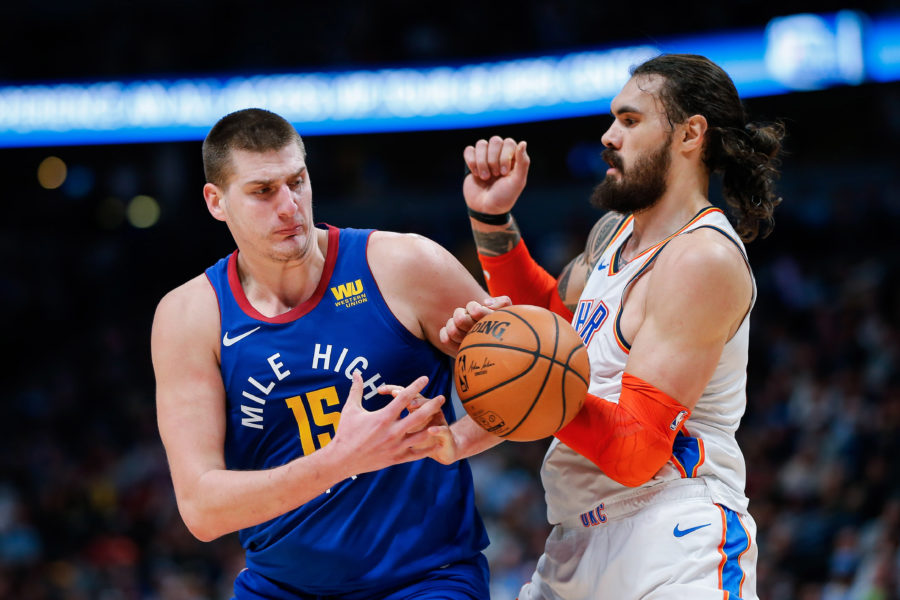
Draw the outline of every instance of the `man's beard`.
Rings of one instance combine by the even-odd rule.
[[[658,202],[666,190],[666,178],[671,161],[669,151],[672,134],[670,133],[664,143],[656,150],[642,156],[626,172],[620,156],[610,148],[605,149],[602,154],[604,160],[619,171],[619,179],[608,176],[594,188],[590,200],[592,205],[600,209],[614,211],[625,214],[639,212],[650,208]]]

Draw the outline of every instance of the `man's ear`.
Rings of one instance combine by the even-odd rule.
[[[208,209],[211,215],[216,219],[221,221],[225,221],[225,211],[222,205],[224,198],[221,189],[213,183],[206,183],[203,188],[203,194]]]
[[[690,152],[691,151],[702,148],[708,126],[707,119],[702,115],[697,114],[688,118],[684,124],[681,142],[683,150]]]

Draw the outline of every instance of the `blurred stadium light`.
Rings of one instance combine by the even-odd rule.
[[[0,147],[49,146],[199,140],[224,113],[251,106],[270,109],[290,119],[304,135],[318,135],[477,127],[606,113],[611,99],[627,79],[629,67],[662,52],[686,52],[706,55],[727,70],[744,98],[900,79],[900,15],[872,17],[850,10],[826,15],[800,14],[773,19],[765,28],[680,37],[654,43],[474,64],[341,72],[321,72],[164,80],[112,81],[0,87]]]

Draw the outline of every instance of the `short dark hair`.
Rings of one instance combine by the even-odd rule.
[[[736,221],[735,228],[744,241],[752,241],[759,233],[761,220],[765,223],[764,238],[774,226],[773,210],[781,201],[774,191],[774,181],[779,177],[780,155],[785,131],[782,123],[765,124],[750,122],[732,80],[723,69],[705,57],[691,54],[664,54],[649,60],[632,69],[632,76],[660,75],[663,79],[658,93],[670,123],[682,123],[692,115],[703,115],[708,123],[703,159],[710,173],[721,173],[723,193]]]
[[[204,171],[207,182],[223,187],[231,174],[231,152],[236,149],[254,152],[265,152],[273,150],[280,150],[291,143],[297,143],[305,159],[306,152],[303,141],[291,123],[275,113],[260,108],[248,108],[231,113],[220,119],[212,128],[203,142],[202,151]]]

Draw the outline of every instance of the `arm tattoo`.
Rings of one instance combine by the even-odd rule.
[[[581,293],[587,280],[609,243],[612,236],[624,217],[617,213],[609,212],[598,220],[591,230],[586,243],[585,250],[566,265],[557,280],[557,286],[558,292],[566,307],[574,313]]]
[[[577,258],[568,263],[563,269],[557,281],[557,287],[559,295],[568,309],[574,313],[576,308],[577,303],[570,301],[567,297],[569,288],[570,280],[572,276],[573,268],[576,262],[583,262],[580,257]]]
[[[618,213],[612,212],[608,212],[597,222],[590,232],[585,249],[585,258],[591,270],[597,265],[601,256],[610,242],[612,236],[620,224],[624,216]]]
[[[473,228],[473,234],[478,252],[485,256],[497,256],[511,251],[518,243],[521,238],[521,233],[512,216],[509,222],[503,230],[483,231]]]

